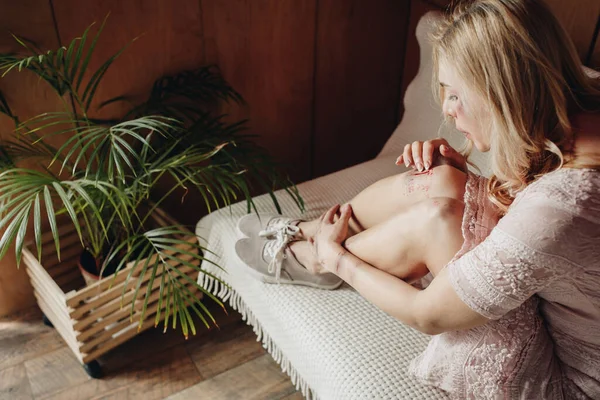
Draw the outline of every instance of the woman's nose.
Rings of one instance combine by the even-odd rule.
[[[443,113],[448,116],[454,118],[456,118],[456,113],[455,111],[449,103],[448,99],[447,101],[446,99],[443,104]]]

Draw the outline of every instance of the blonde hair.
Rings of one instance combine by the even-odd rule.
[[[564,30],[542,0],[471,0],[457,3],[438,25],[433,36],[434,84],[443,103],[444,89],[439,83],[438,74],[440,63],[451,65],[472,91],[485,100],[490,118],[490,149],[493,174],[488,185],[490,200],[505,212],[517,193],[540,176],[564,166],[575,167],[591,167],[579,164],[572,156],[573,144],[573,132],[569,118],[571,113],[578,110],[596,112],[600,111],[600,83],[585,75],[574,46]]]

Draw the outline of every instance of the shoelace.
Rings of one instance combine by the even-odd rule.
[[[300,228],[298,226],[290,224],[288,220],[279,220],[269,226],[266,229],[259,232],[259,237],[275,237],[265,244],[265,250],[271,258],[268,267],[268,271],[270,274],[275,272],[275,280],[279,283],[283,261],[286,257],[285,250],[289,242],[293,241],[294,237],[300,232]]]

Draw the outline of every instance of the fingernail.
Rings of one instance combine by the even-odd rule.
[[[416,164],[417,168],[421,173],[423,169],[423,166],[421,162],[417,162]]]
[[[405,164],[406,165],[404,166],[409,167],[409,163],[406,159]]]
[[[425,170],[429,170],[430,166],[431,166],[429,162],[426,162],[425,165]]]
[[[401,158],[401,156],[399,156],[396,160],[395,162],[397,166],[398,165]]]

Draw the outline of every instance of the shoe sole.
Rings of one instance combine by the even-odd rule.
[[[269,284],[274,284],[297,285],[306,286],[319,289],[330,290],[334,290],[338,288],[342,285],[344,281],[342,279],[338,282],[333,285],[321,285],[306,281],[299,280],[293,281],[288,280],[280,278],[279,282],[273,277],[264,274],[251,267],[239,254],[240,253],[237,248],[237,244],[242,240],[248,238],[244,236],[244,237],[236,242],[236,255],[243,264],[247,273],[257,280]],[[243,235],[243,231],[239,233]]]
[[[246,271],[256,279],[264,283],[269,284],[293,285],[306,286],[318,289],[329,290],[334,290],[338,288],[342,285],[344,281],[342,280],[334,285],[330,286],[318,285],[310,282],[296,281],[281,280],[277,283],[276,279],[262,274],[254,269],[248,266],[244,263]]]

